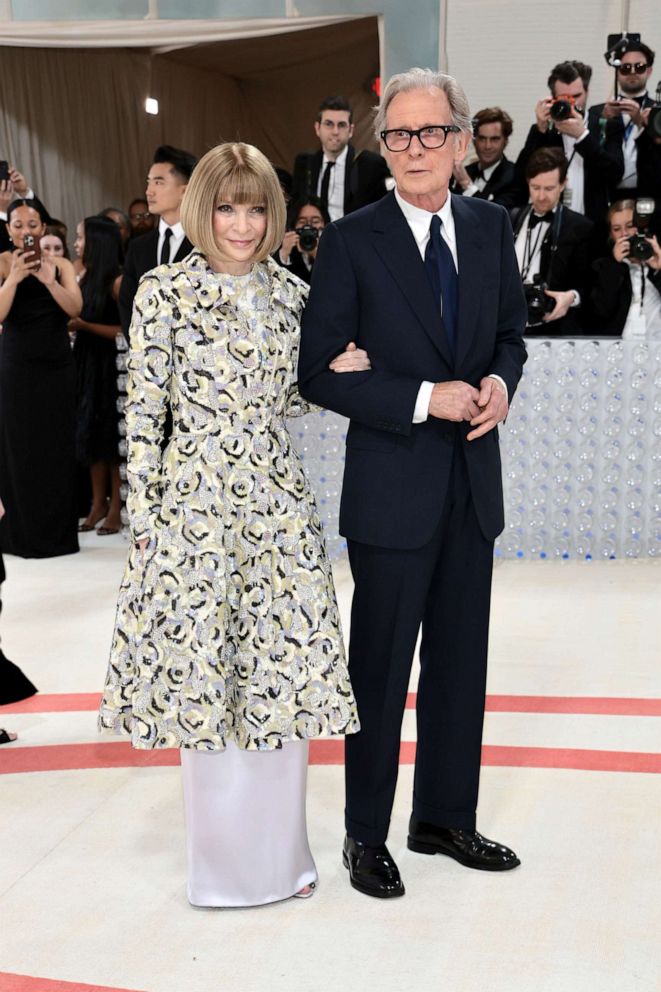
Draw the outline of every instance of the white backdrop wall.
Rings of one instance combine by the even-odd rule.
[[[607,34],[621,31],[621,0],[471,0],[442,0],[447,6],[447,39],[448,71],[459,79],[466,90],[473,113],[484,107],[499,105],[513,117],[515,127],[508,151],[509,158],[515,158],[524,143],[527,132],[534,120],[534,106],[538,99],[547,95],[546,81],[552,66],[566,59],[577,59],[592,65],[593,73],[590,95],[590,104],[603,102],[610,94],[614,74],[604,61]],[[641,32],[642,38],[656,53],[655,71],[652,77],[654,88],[661,77],[661,0],[630,0],[629,30]]]

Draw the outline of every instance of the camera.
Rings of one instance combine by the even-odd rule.
[[[655,208],[655,200],[648,198],[642,198],[636,201],[634,216],[634,223],[639,233],[628,238],[630,249],[628,257],[633,260],[645,261],[654,255],[654,249],[647,239],[646,233],[649,225],[649,218],[653,215]]]
[[[548,284],[541,282],[540,275],[535,275],[533,284],[524,284],[523,287],[528,313],[527,322],[527,326],[535,326],[543,323],[543,317],[554,309],[555,303],[554,299],[545,294],[545,290]]]
[[[300,249],[305,252],[310,252],[316,248],[320,234],[320,230],[311,225],[304,225],[295,229],[298,236]]]
[[[549,112],[551,117],[554,121],[564,121],[571,118],[575,103],[575,99],[570,96],[554,98],[551,104]]]

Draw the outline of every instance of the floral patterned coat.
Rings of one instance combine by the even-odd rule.
[[[347,671],[332,575],[313,497],[284,419],[308,411],[295,386],[300,318],[308,287],[270,259],[253,267],[247,296],[240,296],[241,279],[215,274],[202,254],[194,250],[184,261],[155,269],[142,278],[134,304],[126,417],[128,444],[129,513],[133,542],[120,592],[111,655],[99,720],[101,730],[127,733],[136,748],[189,747],[204,750],[222,750],[228,738],[244,749],[274,749],[285,741],[354,732],[360,728]],[[170,406],[174,427],[165,451],[161,451],[166,410]],[[134,542],[149,536],[148,548],[141,556]]]

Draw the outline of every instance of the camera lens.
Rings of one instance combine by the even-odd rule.
[[[299,244],[302,251],[307,252],[313,251],[316,246],[319,236],[319,230],[311,225],[304,225],[296,229],[299,239]]]
[[[572,114],[572,105],[568,100],[558,99],[551,104],[550,111],[550,116],[557,121],[561,121],[569,119]]]

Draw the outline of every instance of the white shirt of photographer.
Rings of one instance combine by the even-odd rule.
[[[650,279],[646,275],[644,297],[642,291],[643,287],[642,268],[640,264],[632,263],[625,258],[624,262],[628,265],[632,291],[631,302],[622,334],[622,339],[661,339],[661,295]]]
[[[348,153],[348,145],[337,158],[330,174],[328,196],[328,211],[332,222],[344,217],[344,203],[346,168],[346,164]],[[321,185],[328,160],[324,154],[318,179],[317,190],[317,196],[321,196]]]
[[[576,150],[576,146],[588,135],[587,122],[587,113],[584,117],[585,130],[578,139],[562,133],[563,151],[569,163],[567,175],[567,184],[563,196],[563,202],[571,209],[584,215],[585,211],[584,185],[585,183],[584,160],[581,154]]]

